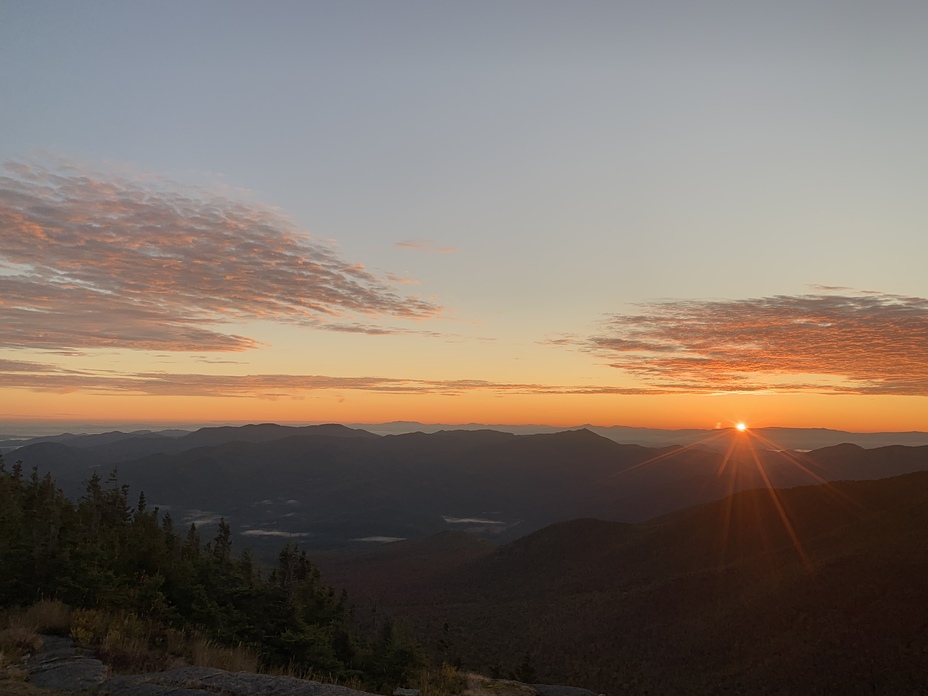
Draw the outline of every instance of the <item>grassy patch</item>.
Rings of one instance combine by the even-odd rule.
[[[413,683],[414,688],[419,688],[421,696],[458,696],[464,693],[467,685],[467,675],[446,663],[437,668],[426,668],[421,670]]]
[[[25,627],[13,626],[0,630],[0,667],[18,663],[24,656],[34,654],[42,648],[42,639],[38,634]]]
[[[536,696],[534,689],[519,682],[491,678],[472,672],[463,672],[446,663],[439,667],[423,669],[411,685],[420,690],[421,696]]]
[[[143,673],[161,671],[185,664],[235,671],[262,672],[259,656],[247,646],[227,647],[200,634],[181,631],[131,613],[89,609],[72,609],[59,601],[43,600],[28,608],[7,611],[0,615],[0,669],[5,669],[0,693],[4,696],[12,689],[11,683],[24,681],[25,672],[18,668],[24,656],[34,654],[42,648],[41,634],[70,636],[77,646],[90,650],[115,673]],[[291,665],[291,669],[277,669],[276,673],[303,678],[318,678],[319,675],[307,674]]]
[[[247,647],[242,645],[233,648],[220,645],[203,637],[196,637],[191,641],[190,650],[190,664],[197,666],[202,666],[234,672],[242,671],[249,672],[259,672],[260,662],[256,653]]]
[[[39,652],[42,647],[41,633],[70,636],[77,646],[91,650],[112,672],[125,674],[157,672],[186,664],[230,671],[264,673],[337,684],[362,691],[366,688],[359,675],[344,675],[340,678],[314,672],[296,664],[263,669],[258,654],[251,648],[241,644],[235,647],[225,646],[197,632],[184,632],[128,612],[93,609],[72,609],[60,602],[43,600],[30,608],[7,611],[0,616],[0,696],[56,696],[57,692],[38,689],[25,682],[26,672],[21,666],[23,657]],[[504,685],[515,683],[490,680],[475,674],[466,674],[445,663],[442,667],[421,669],[408,683],[419,690],[423,696],[535,696]]]
[[[474,673],[467,673],[465,696],[536,696],[535,689],[523,683],[507,680],[493,679]]]
[[[57,635],[67,635],[70,627],[70,608],[65,604],[57,600],[45,600],[39,601],[23,611],[11,614],[8,620],[8,626],[24,628],[38,634]]]

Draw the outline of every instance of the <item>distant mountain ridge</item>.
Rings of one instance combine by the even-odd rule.
[[[486,424],[427,424],[411,421],[397,421],[378,424],[351,423],[342,425],[334,424],[300,425],[257,424],[208,426],[187,430],[175,428],[164,430],[150,428],[125,432],[97,427],[95,431],[84,434],[67,433],[27,437],[0,436],[0,452],[8,452],[15,448],[40,442],[57,442],[82,447],[136,437],[177,438],[193,435],[203,438],[204,445],[211,436],[216,438],[215,444],[222,441],[222,434],[236,431],[245,438],[245,428],[266,435],[273,432],[294,434],[312,432],[349,435],[349,431],[356,435],[393,435],[422,432],[490,430],[518,435],[551,434],[567,430],[586,429],[620,443],[656,447],[672,445],[687,445],[706,440],[720,431],[716,429],[665,429],[622,426],[599,426],[588,424],[569,426]],[[766,427],[755,429],[756,433],[769,440],[773,449],[811,450],[846,443],[872,448],[893,445],[928,446],[928,432],[872,432],[860,433],[821,428]],[[713,450],[721,447],[710,440],[702,445]]]
[[[442,424],[424,424],[416,422],[397,421],[383,424],[351,424],[351,427],[362,428],[377,434],[398,434],[417,431],[429,433],[452,429],[459,430],[489,429],[523,435],[552,433],[583,428],[620,443],[656,447],[671,445],[687,445],[701,441],[717,433],[718,429],[665,429],[624,426],[599,426],[588,424],[561,427],[541,425],[469,424],[456,425]],[[875,432],[859,433],[823,428],[764,427],[755,429],[756,433],[768,439],[774,449],[810,450],[849,442],[869,449],[897,444],[912,446],[928,445],[928,432],[915,431],[903,432]],[[704,446],[718,449],[718,445],[708,442]]]
[[[378,437],[372,433],[338,424],[327,424],[303,426],[287,426],[270,423],[237,426],[209,426],[190,432],[181,430],[157,431],[146,430],[125,432],[113,431],[97,434],[84,434],[76,435],[69,433],[60,435],[35,437],[22,440],[0,440],[0,453],[35,444],[53,442],[81,448],[103,447],[131,441],[121,452],[119,456],[143,456],[149,454],[179,452],[199,446],[219,445],[229,442],[266,442],[302,434],[312,434],[336,437]]]
[[[150,504],[171,510],[177,523],[215,524],[221,515],[231,522],[238,542],[260,547],[288,536],[311,548],[332,548],[425,536],[446,530],[469,531],[497,541],[512,540],[558,521],[587,517],[626,522],[639,522],[696,504],[723,498],[736,491],[772,485],[780,488],[841,479],[880,478],[928,469],[928,447],[896,446],[866,450],[851,444],[804,454],[750,449],[751,439],[728,430],[715,434],[731,453],[699,447],[649,447],[615,442],[586,429],[523,436],[490,430],[455,430],[382,436],[337,425],[296,428],[267,424],[232,428],[208,428],[180,437],[154,437],[147,433],[122,437],[109,434],[103,444],[39,442],[18,448],[6,458],[52,474],[68,495],[80,497],[84,482],[95,472],[105,478],[114,467],[135,492],[143,489]]]

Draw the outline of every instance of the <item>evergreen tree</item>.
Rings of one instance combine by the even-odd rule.
[[[326,586],[305,551],[288,544],[280,551],[277,566],[265,580],[257,571],[249,552],[233,558],[231,526],[222,518],[216,535],[203,552],[197,527],[192,524],[183,540],[175,532],[170,514],[160,516],[157,508],[150,510],[143,493],[134,507],[129,505],[129,488],[119,484],[115,470],[105,481],[95,472],[86,483],[85,491],[76,504],[66,498],[49,476],[40,477],[36,468],[25,478],[19,461],[8,471],[0,456],[0,609],[30,604],[44,597],[56,597],[75,607],[114,610],[136,613],[182,630],[198,630],[227,645],[247,644],[259,652],[266,667],[292,666],[334,676],[361,675],[372,688],[387,688],[405,682],[419,658],[418,648],[387,618],[382,620],[378,639],[362,638],[355,625],[346,594]]]

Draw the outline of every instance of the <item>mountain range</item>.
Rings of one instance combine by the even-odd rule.
[[[551,434],[565,430],[586,429],[622,444],[635,444],[652,447],[701,443],[704,448],[725,448],[710,438],[721,429],[665,429],[622,426],[600,426],[588,424],[565,427],[542,425],[476,424],[427,424],[411,421],[395,421],[381,424],[348,424],[342,427],[378,435],[397,435],[417,432],[430,433],[452,430],[492,430],[520,435]],[[320,428],[336,431],[330,423],[321,426],[239,425],[210,426],[187,429],[136,430],[128,432],[115,431],[104,425],[84,425],[85,434],[55,432],[39,436],[24,434],[37,429],[47,433],[54,429],[54,423],[37,426],[0,424],[0,432],[19,432],[19,435],[0,435],[0,452],[7,452],[17,447],[48,441],[84,446],[129,438],[179,438],[197,431],[206,431],[217,440],[236,431],[273,432],[311,432]],[[852,432],[823,428],[802,428],[768,427],[751,430],[767,440],[774,449],[809,450],[848,443],[870,448],[898,445],[919,446],[928,444],[928,433],[916,431],[904,432]]]
[[[341,548],[425,536],[447,530],[468,531],[498,542],[510,541],[557,522],[586,517],[632,524],[744,490],[770,485],[779,488],[844,479],[875,479],[928,469],[928,447],[894,446],[866,450],[849,443],[806,453],[772,449],[758,436],[727,430],[712,433],[714,448],[700,446],[650,448],[632,444],[621,444],[585,429],[547,434],[519,435],[489,430],[461,430],[383,436],[339,425],[292,427],[266,424],[232,428],[205,428],[189,434],[110,433],[27,443],[6,456],[52,475],[67,494],[79,498],[86,480],[96,472],[104,478],[115,468],[120,482],[145,492],[149,504],[170,512],[177,523],[215,524],[221,515],[231,522],[236,541],[256,548],[278,548],[282,538],[292,538],[308,548]]]
[[[725,428],[710,429],[666,429],[623,426],[600,426],[589,424],[573,426],[569,428],[543,425],[431,424],[403,421],[380,424],[352,424],[351,427],[364,429],[382,435],[421,432],[431,433],[446,430],[475,430],[488,429],[522,435],[548,434],[575,429],[585,429],[623,444],[635,444],[651,447],[662,447],[672,445],[688,445],[698,443],[708,449],[724,449],[724,444],[711,440],[712,435]],[[772,448],[796,450],[810,450],[847,443],[869,448],[897,445],[919,446],[928,444],[928,433],[919,431],[897,432],[853,432],[824,428],[765,427],[751,430],[767,440]]]
[[[496,676],[533,672],[539,682],[568,683],[611,694],[920,693],[928,676],[928,547],[928,446],[892,445],[868,449],[847,442],[805,452],[781,448],[768,432],[711,431],[696,443],[653,447],[618,442],[586,429],[537,434],[518,434],[482,429],[384,435],[339,425],[292,427],[268,424],[181,431],[66,435],[13,444],[5,459],[51,475],[67,494],[80,498],[87,478],[111,474],[182,523],[196,523],[206,539],[222,515],[231,523],[236,544],[269,561],[286,539],[310,549],[327,582],[348,589],[360,618],[383,610],[407,623],[435,657]]]

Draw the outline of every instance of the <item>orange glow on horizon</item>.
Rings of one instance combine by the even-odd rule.
[[[883,432],[928,431],[928,397],[841,397],[829,395],[791,394],[668,395],[498,394],[475,390],[454,394],[403,394],[341,389],[295,392],[274,398],[206,396],[158,396],[133,394],[57,393],[0,388],[1,422],[29,420],[88,422],[160,423],[253,422],[308,423],[328,422],[369,423],[412,421],[430,424],[546,425],[565,428],[586,425],[668,429],[715,429],[717,423],[752,423],[746,433],[766,427],[825,428],[855,432]]]

